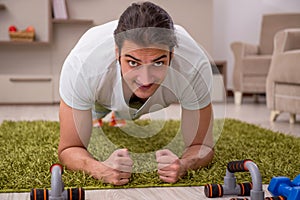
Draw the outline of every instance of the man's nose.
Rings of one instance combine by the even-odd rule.
[[[151,71],[150,66],[142,66],[139,70],[138,79],[137,79],[140,84],[144,85],[148,85],[153,83],[153,77]]]

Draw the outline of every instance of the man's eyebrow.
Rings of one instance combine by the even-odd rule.
[[[136,61],[141,62],[141,60],[137,58],[134,57],[134,56],[127,54],[125,54],[125,57],[129,57],[135,60]],[[155,62],[163,58],[167,57],[167,55],[163,55],[159,57],[152,60],[151,62]]]
[[[154,62],[155,62],[163,58],[167,57],[167,55],[163,55],[151,61]]]
[[[141,60],[132,56],[128,54],[125,54],[125,57],[129,57],[135,60],[136,61],[141,62]]]

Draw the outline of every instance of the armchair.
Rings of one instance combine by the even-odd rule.
[[[271,59],[273,51],[273,40],[276,33],[281,30],[287,28],[300,28],[300,13],[297,14],[293,13],[283,13],[279,14],[269,14],[263,16],[261,26],[260,41],[258,45],[243,43],[245,42],[232,42],[231,47],[234,57],[233,82],[234,98],[236,104],[240,105],[242,102],[242,97],[243,93],[247,93],[256,94],[266,93],[266,80],[271,62]]]
[[[276,34],[274,41],[274,51],[270,68],[269,73],[267,77],[266,93],[267,99],[267,106],[271,111],[271,115],[270,117],[271,121],[275,121],[278,116],[281,112],[290,112],[290,123],[294,123],[296,119],[296,114],[300,112],[300,28],[297,29],[286,29],[281,31]]]

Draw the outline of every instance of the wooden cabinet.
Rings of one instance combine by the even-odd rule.
[[[49,102],[49,100],[53,98],[53,81],[52,76],[45,76],[35,75],[37,76],[29,75],[0,75],[0,93],[1,91],[0,102],[3,103],[42,103]]]
[[[93,20],[69,19],[64,20],[58,19],[52,19],[51,4],[51,0],[30,0],[24,1],[6,0],[0,0],[0,95],[0,104],[7,103],[55,103],[59,102],[59,96],[58,87],[61,68],[66,57],[84,32],[93,25]],[[23,29],[30,25],[34,26],[36,33],[36,40],[32,42],[9,41],[8,28],[10,25],[14,25],[18,28]]]
[[[212,64],[213,78],[212,101],[213,100],[215,102],[224,102],[226,99],[226,93],[227,89],[226,85],[227,77],[227,62],[225,61],[215,61],[210,64]]]

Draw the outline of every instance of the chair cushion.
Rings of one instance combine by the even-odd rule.
[[[300,113],[300,84],[288,84],[275,82],[275,109],[277,110],[284,111],[292,113]]]
[[[248,93],[265,93],[266,89],[266,76],[245,76],[243,80],[243,86],[242,91]]]

